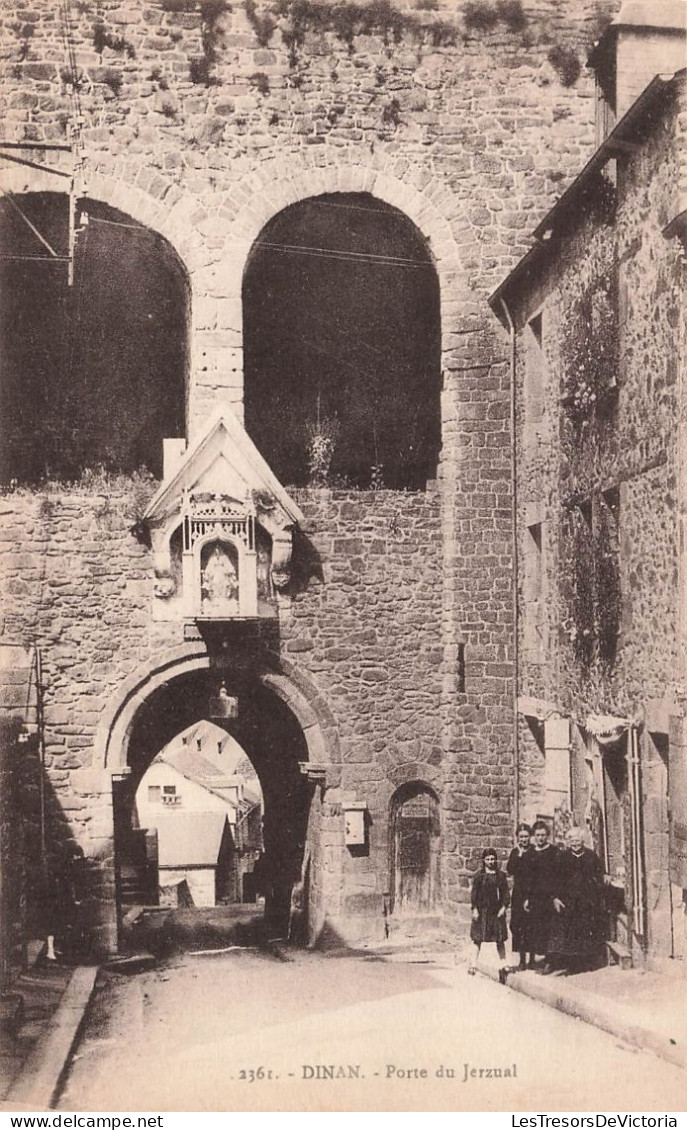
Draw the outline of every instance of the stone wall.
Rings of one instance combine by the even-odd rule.
[[[315,681],[335,720],[342,752],[342,795],[367,801],[373,819],[370,856],[346,861],[348,897],[370,893],[381,918],[381,896],[387,887],[386,822],[392,782],[429,778],[441,788],[452,779],[442,751],[441,539],[439,494],[303,491],[299,500],[306,513],[308,577],[296,597],[281,600],[279,630],[281,655]],[[91,836],[89,802],[74,793],[70,774],[91,764],[97,726],[111,698],[130,675],[166,649],[183,641],[183,625],[155,624],[151,621],[153,557],[131,531],[141,504],[140,487],[119,480],[101,494],[54,488],[40,494],[17,490],[1,499],[7,551],[2,555],[3,637],[35,642],[43,658],[46,763],[50,787],[75,837],[87,845]]]
[[[547,58],[555,47],[582,55],[596,31],[594,4],[525,4],[525,27],[513,32],[502,21],[487,29],[468,26],[454,3],[435,13],[404,12],[397,34],[385,18],[349,43],[333,30],[305,28],[294,59],[288,45],[293,25],[285,16],[267,38],[242,4],[228,5],[210,29],[196,4],[108,2],[91,10],[86,4],[70,9],[69,33],[74,54],[78,96],[65,57],[63,22],[54,8],[6,6],[0,17],[3,63],[0,86],[7,140],[62,143],[75,104],[85,120],[79,132],[85,158],[83,192],[111,204],[163,233],[173,244],[189,272],[193,298],[192,371],[189,424],[192,431],[220,397],[241,412],[241,279],[250,244],[273,213],[295,200],[327,191],[371,191],[406,212],[430,241],[442,281],[444,367],[449,391],[463,365],[483,362],[489,315],[481,301],[523,250],[528,231],[590,149],[594,130],[589,75],[566,87]],[[15,164],[2,172],[8,188],[61,191],[64,181]],[[212,51],[209,85],[191,79],[191,68]],[[36,163],[68,168],[68,158],[49,152]],[[259,8],[259,18],[272,20],[270,3]]]
[[[678,327],[681,266],[679,245],[662,234],[675,208],[678,179],[675,110],[669,105],[661,119],[652,118],[651,131],[637,155],[622,161],[618,208],[610,225],[600,214],[579,222],[575,233],[563,240],[519,309],[520,340],[518,351],[519,485],[521,556],[526,557],[525,527],[539,521],[543,523],[542,582],[548,650],[545,663],[523,662],[523,689],[581,714],[601,710],[612,701],[618,711],[632,714],[644,700],[679,695],[677,555],[677,370],[679,355]],[[570,598],[572,561],[566,559],[563,518],[614,487],[620,491],[619,539],[622,606],[619,650],[614,664],[581,663],[575,647],[577,626]],[[605,401],[574,423],[565,376],[566,331],[570,324],[571,288],[593,290],[617,270],[617,295],[611,278],[611,302],[617,302],[616,328],[619,324],[617,387],[593,392]],[[543,308],[544,393],[538,440],[532,443],[525,389],[529,351],[527,319]],[[581,365],[586,361],[582,342]]]
[[[679,210],[681,93],[674,88],[655,102],[636,132],[636,148],[618,161],[616,205],[598,181],[549,255],[541,255],[539,265],[514,302],[517,319],[518,498],[520,563],[519,694],[539,700],[542,714],[554,709],[578,724],[571,734],[575,818],[584,820],[587,783],[583,760],[595,751],[583,731],[588,715],[611,714],[637,720],[640,726],[642,853],[647,889],[648,922],[642,938],[654,957],[672,953],[668,863],[670,720],[684,714],[684,671],[680,655],[681,592],[679,527],[682,498],[678,422],[684,412],[678,374],[681,353],[680,308],[684,268],[679,240],[667,238],[666,230]],[[547,811],[544,727],[532,718],[520,720],[520,811],[524,817]],[[538,616],[544,643],[537,654],[531,645],[531,619]],[[578,312],[591,296],[588,321],[576,331]],[[613,646],[604,648],[603,632],[619,629]],[[533,551],[531,529],[540,526],[541,550]],[[626,901],[632,906],[628,841]],[[532,387],[541,389],[532,425]],[[541,334],[542,349],[538,354],[532,326]],[[600,348],[603,364],[598,365],[593,355]],[[533,582],[533,557],[539,574]]]
[[[5,993],[11,984],[13,975],[23,964],[23,945],[25,934],[25,915],[27,880],[24,853],[25,828],[18,806],[20,781],[19,776],[21,750],[18,740],[21,724],[18,720],[4,717],[0,719],[0,972],[0,991]]]
[[[188,273],[191,297],[188,433],[193,437],[212,408],[229,405],[242,415],[242,276],[251,245],[268,219],[295,200],[327,192],[368,192],[404,211],[424,234],[436,265],[441,291],[442,451],[436,492],[423,495],[376,493],[307,498],[310,541],[322,560],[323,578],[281,609],[281,652],[312,678],[334,716],[343,753],[343,789],[369,803],[372,816],[370,857],[346,856],[337,831],[326,832],[340,872],[341,914],[378,915],[387,881],[387,818],[392,791],[409,779],[425,779],[442,798],[445,891],[450,906],[465,901],[470,873],[486,841],[506,850],[512,822],[513,714],[512,562],[509,409],[510,381],[505,340],[485,299],[527,247],[528,233],[590,153],[594,133],[591,77],[573,67],[597,32],[595,3],[526,2],[520,27],[496,19],[486,28],[467,23],[463,9],[450,3],[431,11],[377,5],[364,33],[326,24],[299,28],[286,16],[271,32],[272,5],[192,5],[183,0],[105,2],[96,9],[81,3],[68,10],[73,67],[66,61],[62,20],[54,5],[6,5],[0,15],[0,89],[8,140],[62,143],[75,104],[85,120],[77,135],[85,162],[80,190],[158,231],[175,248]],[[94,495],[50,491],[43,500],[15,492],[2,499],[6,531],[6,636],[36,641],[45,653],[47,758],[54,789],[75,831],[108,857],[107,816],[70,788],[70,773],[91,763],[95,732],[113,695],[132,672],[179,641],[172,626],[151,623],[151,564],[146,549],[128,533],[138,514],[129,486]],[[2,186],[15,191],[59,191],[60,178],[16,162],[2,171]],[[68,169],[66,154],[42,152],[38,163]],[[322,829],[337,817],[335,802],[322,804]]]

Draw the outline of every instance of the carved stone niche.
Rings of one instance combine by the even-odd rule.
[[[156,620],[228,620],[276,616],[278,592],[288,585],[291,575],[292,536],[294,527],[304,520],[298,507],[290,498],[234,415],[227,411],[212,418],[201,436],[187,450],[183,440],[165,440],[164,480],[143,516],[149,527],[155,567],[153,614]]]

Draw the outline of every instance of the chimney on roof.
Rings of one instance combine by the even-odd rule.
[[[591,53],[588,62],[596,74],[597,96],[597,143],[602,142],[643,91],[658,74],[671,74],[685,67],[687,60],[686,26],[687,22],[687,0],[624,0],[617,15],[606,29]]]

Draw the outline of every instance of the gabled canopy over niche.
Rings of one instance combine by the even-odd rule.
[[[199,440],[186,452],[183,440],[166,440],[164,482],[151,501],[144,517],[150,531],[155,564],[154,617],[158,619],[228,620],[276,615],[276,593],[287,586],[291,575],[292,530],[303,519],[299,508],[289,497],[232,413],[219,414],[211,420]]]

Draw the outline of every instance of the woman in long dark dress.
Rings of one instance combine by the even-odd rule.
[[[528,824],[519,824],[516,833],[516,845],[510,853],[506,866],[506,872],[513,880],[511,895],[511,910],[510,925],[513,951],[519,953],[519,969],[525,969],[527,954],[530,953],[530,965],[532,965],[532,955],[528,935],[528,916],[524,909],[526,885],[526,871],[531,853],[531,830]]]
[[[532,828],[533,848],[525,870],[524,881],[524,900],[523,907],[528,916],[527,943],[532,956],[549,954],[556,916],[560,911],[558,896],[560,885],[560,850],[549,843],[549,829],[543,821],[536,821]],[[548,961],[543,968],[548,972]]]
[[[82,848],[75,844],[71,844],[51,860],[52,866],[45,871],[41,902],[45,925],[45,950],[41,960],[51,964],[62,959],[82,955],[84,948],[84,924],[82,914],[86,893],[86,863]]]
[[[605,905],[604,894],[605,878],[602,865],[595,852],[584,846],[584,831],[574,826],[567,833],[565,850],[560,857],[558,894],[562,909],[556,920],[550,943],[552,958],[557,965],[564,965],[572,972],[593,965],[602,951],[605,935]]]
[[[498,867],[497,852],[493,849],[487,849],[483,852],[481,870],[474,876],[471,895],[472,915],[470,934],[472,941],[476,947],[474,961],[467,971],[471,974],[475,973],[482,944],[486,942],[495,942],[503,970],[505,970],[505,942],[507,935],[506,913],[510,900],[506,875]]]

